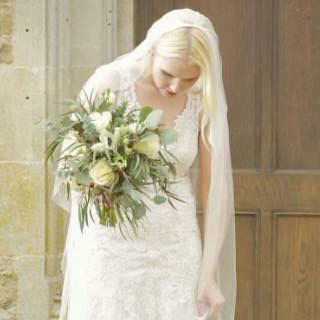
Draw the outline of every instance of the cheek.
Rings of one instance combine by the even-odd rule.
[[[167,78],[160,72],[154,71],[153,73],[153,77],[154,81],[157,86],[158,87],[160,88],[167,87],[169,83],[167,80]]]

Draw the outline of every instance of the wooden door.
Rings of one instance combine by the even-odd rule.
[[[135,45],[144,39],[147,30],[156,19],[169,10],[188,7],[203,13],[210,18],[219,36],[223,65],[223,75],[229,107],[230,138],[235,187],[237,247],[237,272],[238,282],[236,319],[241,320],[303,320],[320,320],[320,135],[320,0],[202,0],[182,1],[135,0]],[[198,214],[201,221],[201,209]]]

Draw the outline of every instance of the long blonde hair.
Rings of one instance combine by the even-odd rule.
[[[207,148],[209,148],[204,134],[204,132],[208,123],[210,127],[210,120],[214,120],[217,110],[217,104],[213,105],[212,101],[217,101],[214,83],[215,79],[214,74],[214,69],[210,57],[210,49],[207,38],[201,30],[195,27],[180,27],[166,33],[160,38],[155,47],[150,50],[146,56],[144,62],[143,76],[147,76],[151,74],[153,59],[155,51],[163,56],[173,58],[183,58],[187,57],[199,65],[201,72],[199,78],[192,89],[193,91],[197,91],[197,83],[202,80],[202,85],[200,91],[202,91],[202,104],[201,131],[201,135]]]

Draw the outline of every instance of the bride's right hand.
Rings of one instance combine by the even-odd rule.
[[[207,318],[210,306],[208,304],[201,301],[198,302],[197,310],[198,312],[196,320],[207,320]]]
[[[203,315],[203,314],[207,309],[208,311],[208,317],[219,314],[224,303],[225,303],[225,299],[218,287],[216,283],[212,282],[213,283],[208,283],[205,288],[200,289],[199,292],[197,299],[197,304],[198,314]]]

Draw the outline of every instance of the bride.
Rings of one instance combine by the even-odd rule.
[[[222,78],[221,59],[218,43],[218,37],[209,19],[199,12],[186,8],[168,12],[155,22],[148,31],[145,39],[131,52],[121,56],[110,63],[99,67],[87,81],[78,96],[84,103],[88,94],[99,95],[107,86],[116,94],[116,105],[125,100],[131,105],[148,105],[163,111],[161,126],[176,129],[178,139],[170,147],[177,159],[177,180],[173,191],[186,202],[175,202],[176,210],[167,204],[157,205],[148,202],[148,198],[143,199],[152,210],[147,213],[148,223],[136,239],[124,240],[118,231],[93,222],[81,233],[77,216],[79,194],[72,190],[71,199],[67,199],[65,186],[56,178],[52,198],[60,206],[70,213],[69,226],[63,259],[61,264],[64,277],[60,320],[194,320],[199,319],[234,320],[236,292],[235,235],[233,187],[227,114],[227,105]],[[202,241],[196,213],[197,194],[200,194],[204,220]],[[62,149],[68,144],[65,139]]]

